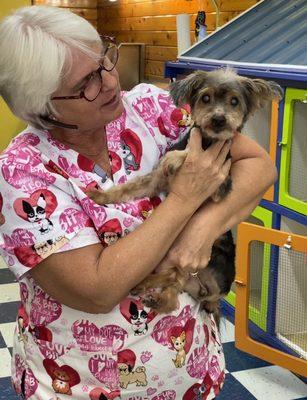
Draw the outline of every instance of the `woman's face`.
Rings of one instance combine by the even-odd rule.
[[[123,111],[123,105],[120,96],[120,85],[117,71],[115,69],[110,72],[102,71],[102,87],[98,96],[94,101],[90,102],[85,99],[52,100],[54,105],[59,114],[57,118],[60,122],[77,125],[80,131],[85,131],[98,129],[119,117]],[[98,69],[99,64],[81,52],[74,49],[72,52],[73,60],[71,70],[60,88],[55,92],[53,96],[63,96],[78,95],[85,86],[82,86],[84,79],[90,74]],[[100,47],[98,51],[100,53]]]

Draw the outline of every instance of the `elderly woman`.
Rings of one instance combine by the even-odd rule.
[[[233,190],[222,202],[215,204],[208,199],[224,180],[230,169],[230,161],[225,161],[230,143],[215,144],[203,152],[199,133],[192,134],[189,145],[189,156],[176,176],[167,197],[146,198],[123,204],[99,206],[92,202],[85,192],[98,187],[104,190],[152,170],[162,155],[187,132],[187,128],[177,114],[188,111],[175,109],[167,93],[152,85],[140,84],[129,92],[121,92],[116,67],[118,54],[116,46],[106,38],[101,39],[95,29],[85,20],[63,9],[33,6],[20,9],[2,21],[0,28],[0,86],[1,94],[15,115],[28,122],[28,127],[15,138],[1,156],[1,186],[3,222],[1,229],[1,253],[20,283],[21,304],[18,314],[12,363],[12,380],[16,392],[26,399],[115,399],[214,399],[223,385],[225,365],[218,331],[214,320],[186,292],[180,295],[178,309],[169,315],[161,315],[143,306],[141,299],[128,293],[161,263],[169,263],[190,272],[207,265],[214,240],[248,216],[276,177],[275,169],[265,151],[248,138],[237,134],[231,146]],[[176,363],[177,356],[182,358],[182,362]]]

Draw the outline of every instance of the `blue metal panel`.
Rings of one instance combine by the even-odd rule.
[[[305,67],[305,74],[307,71],[307,4],[306,0],[264,0],[253,8],[203,40],[180,55],[179,59],[183,61],[190,59],[194,61],[201,60],[211,60],[230,61],[249,63],[268,64],[273,65],[280,64]]]
[[[290,71],[286,72],[282,71],[275,71],[269,68],[262,69],[250,68],[241,66],[234,69],[241,75],[253,77],[257,77],[271,79],[278,81],[281,86],[290,86],[294,88],[307,88],[307,72],[298,72]],[[165,65],[165,77],[173,78],[180,74],[187,75],[196,70],[204,70],[208,71],[228,66],[227,61],[226,63],[216,62],[213,61],[209,64],[207,59],[206,62],[191,62],[187,61],[171,62],[167,62]]]
[[[307,226],[307,216],[299,213],[295,211],[270,201],[265,200],[261,200],[260,205],[269,210],[282,215],[299,223],[305,226]]]

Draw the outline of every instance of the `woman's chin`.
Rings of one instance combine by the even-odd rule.
[[[119,118],[122,114],[124,110],[124,106],[122,100],[120,99],[116,107],[117,108],[111,109],[113,110],[108,110],[108,112],[107,114],[105,110],[103,110],[103,117],[107,124]]]

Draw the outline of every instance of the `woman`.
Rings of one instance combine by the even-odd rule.
[[[29,123],[28,127],[12,141],[1,157],[1,193],[3,201],[2,255],[20,282],[21,301],[12,360],[12,379],[16,392],[28,399],[63,399],[70,395],[73,399],[214,399],[218,393],[224,381],[224,361],[218,332],[213,318],[199,309],[199,305],[186,293],[180,294],[178,308],[170,315],[158,315],[142,305],[141,299],[129,295],[130,290],[162,263],[177,266],[191,273],[208,263],[213,242],[220,235],[247,217],[276,178],[275,169],[265,151],[248,138],[237,135],[231,147],[232,165],[224,160],[230,148],[230,143],[215,144],[203,152],[199,132],[191,135],[189,156],[172,183],[169,195],[101,207],[93,203],[85,193],[96,186],[105,189],[151,170],[165,152],[187,132],[187,126],[182,123],[188,111],[184,109],[180,118],[167,93],[151,85],[141,84],[128,93],[121,93],[116,68],[117,48],[105,38],[102,42],[96,31],[88,22],[66,10],[49,7],[32,6],[20,9],[3,21],[0,27],[0,82],[1,94],[15,114]],[[231,165],[233,192],[218,205],[208,199],[228,174]]]

